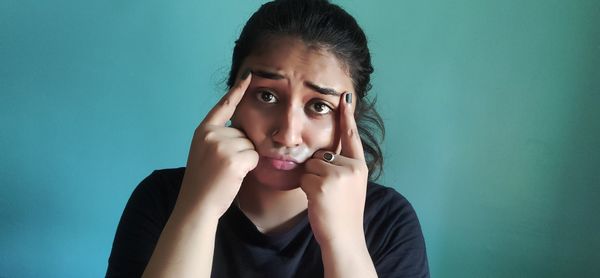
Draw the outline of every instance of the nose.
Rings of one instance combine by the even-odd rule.
[[[296,109],[290,107],[285,109],[280,115],[273,128],[272,137],[273,141],[278,144],[285,147],[294,147],[300,145],[302,142],[303,115]]]

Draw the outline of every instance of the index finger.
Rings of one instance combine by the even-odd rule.
[[[234,113],[237,106],[243,97],[245,92],[249,85],[251,80],[251,75],[249,69],[242,74],[241,79],[237,82],[235,86],[228,91],[221,99],[209,112],[201,124],[225,126],[228,121],[230,120]]]
[[[347,157],[356,159],[365,160],[362,144],[358,131],[354,115],[354,109],[352,103],[352,93],[346,92],[341,96],[340,123],[340,129],[341,155]]]

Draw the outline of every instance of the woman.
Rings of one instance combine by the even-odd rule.
[[[195,131],[186,167],[155,171],[140,184],[131,196],[120,222],[109,261],[107,276],[188,277],[423,277],[429,276],[424,241],[417,217],[409,203],[394,190],[369,181],[380,169],[383,158],[372,129],[383,128],[381,121],[365,97],[370,85],[371,63],[365,35],[352,17],[340,8],[325,1],[279,0],[264,5],[248,20],[235,46],[228,84],[231,89],[208,114]]]

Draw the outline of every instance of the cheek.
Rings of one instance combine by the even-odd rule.
[[[338,137],[336,134],[337,130],[336,126],[335,117],[330,118],[317,120],[312,120],[307,123],[305,140],[308,146],[316,150],[319,149],[329,149],[333,150],[337,145],[336,138]]]
[[[257,109],[252,105],[252,100],[247,98],[248,96],[247,94],[242,100],[236,109],[234,116],[232,119],[232,126],[239,129],[243,131],[246,135],[255,145],[264,139],[269,118],[263,110]]]

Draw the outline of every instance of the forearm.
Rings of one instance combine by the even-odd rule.
[[[163,230],[150,260],[144,272],[143,277],[210,277],[211,272],[218,218],[200,213],[191,213],[183,209],[179,210],[176,207]]]
[[[354,240],[351,242],[331,242],[326,244],[322,244],[321,249],[324,268],[324,277],[328,278],[345,277],[377,277],[377,275],[363,236],[360,240]]]

